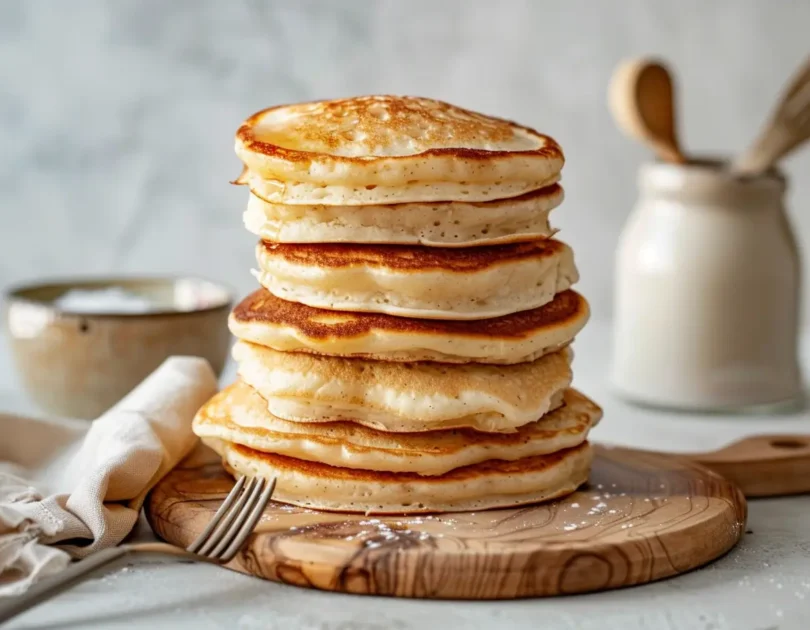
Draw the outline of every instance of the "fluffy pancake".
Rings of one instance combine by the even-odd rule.
[[[348,420],[383,431],[413,432],[462,427],[494,432],[511,432],[543,415],[560,402],[563,391],[570,385],[572,352],[569,348],[527,363],[503,366],[477,364],[449,365],[434,363],[394,363],[274,351],[266,347],[240,341],[234,346],[233,355],[238,365],[238,375],[265,399],[270,413],[284,419],[301,422]]]
[[[362,97],[279,106],[260,111],[247,119],[236,133],[235,151],[247,168],[238,182],[248,184],[253,193],[267,202],[293,204],[359,205],[448,200],[483,201],[517,196],[556,183],[565,159],[556,141],[531,129],[431,99],[402,96],[367,96]]]
[[[287,421],[269,414],[265,400],[245,383],[238,381],[214,397],[199,410],[193,422],[194,433],[203,438],[215,438],[249,447],[255,450],[347,468],[396,472],[412,472],[424,475],[441,475],[455,468],[480,463],[489,459],[513,460],[545,454],[577,446],[586,440],[588,432],[602,416],[599,407],[575,390],[565,390],[563,406],[513,433],[484,433],[468,429],[444,430],[425,433],[387,433],[364,427],[351,422],[305,423]]]
[[[515,198],[478,203],[459,201],[353,206],[295,205],[268,203],[251,193],[243,221],[248,230],[267,241],[295,243],[337,242],[406,244],[439,247],[463,247],[535,240],[549,237],[554,233],[548,221],[550,212],[562,203],[564,195],[561,187],[556,184]]]
[[[401,318],[382,314],[334,312],[280,299],[265,290],[259,290],[245,298],[233,311],[229,320],[230,329],[236,337],[281,351],[361,358],[370,358],[393,362],[434,361],[446,363],[476,363],[509,364],[530,361],[559,349],[570,343],[589,318],[589,308],[585,299],[572,290],[561,292],[549,303],[539,308],[491,319],[470,321],[454,321]]]
[[[567,245],[552,239],[537,242],[457,249],[393,245],[301,244],[258,243],[257,252],[259,282],[273,294],[283,299],[330,310],[386,313],[390,315],[452,320],[493,318],[539,307],[551,301],[556,294],[569,288],[578,278],[573,253]]]
[[[206,437],[203,441],[222,456],[224,465],[233,474],[277,479],[274,500],[308,508],[336,511],[384,514],[480,510],[509,507],[553,499],[569,494],[587,481],[592,457],[591,446],[586,442],[574,448],[512,461],[492,460],[455,469],[441,476],[424,476],[413,473],[398,473],[349,469],[273,454],[263,453],[244,446]]]

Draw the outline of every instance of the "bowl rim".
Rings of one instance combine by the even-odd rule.
[[[235,291],[229,286],[202,276],[190,274],[124,274],[113,275],[55,276],[39,279],[35,281],[23,282],[6,287],[2,292],[3,302],[8,306],[14,303],[34,306],[48,310],[61,316],[92,318],[119,319],[133,319],[163,316],[180,316],[206,313],[232,309],[235,298]],[[70,289],[71,287],[108,286],[129,282],[164,283],[175,283],[184,280],[190,280],[211,285],[222,292],[222,300],[210,306],[185,310],[166,308],[133,313],[121,312],[108,312],[74,311],[63,309],[53,303],[28,297],[24,293],[49,287]]]

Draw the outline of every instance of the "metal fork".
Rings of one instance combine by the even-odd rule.
[[[221,564],[230,561],[238,552],[254,529],[275,488],[275,479],[270,480],[241,477],[234,486],[202,533],[185,549],[164,543],[138,543],[122,545],[97,552],[74,564],[53,577],[34,584],[24,593],[5,602],[0,601],[0,624],[66,590],[95,570],[125,556],[136,553],[151,553],[178,556],[192,560]]]

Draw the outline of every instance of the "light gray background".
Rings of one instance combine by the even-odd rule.
[[[563,176],[568,200],[553,216],[577,254],[583,279],[580,288],[592,301],[596,317],[610,316],[613,254],[619,232],[635,196],[635,169],[648,153],[617,133],[605,108],[605,89],[613,66],[624,56],[653,52],[671,61],[678,74],[680,124],[688,150],[716,153],[737,152],[753,137],[785,80],[809,50],[810,1],[612,1],[356,0],[332,1],[0,0],[0,286],[46,275],[112,272],[189,272],[225,281],[243,294],[251,289],[252,238],[240,224],[247,191],[227,184],[240,170],[232,149],[232,134],[245,116],[270,104],[369,93],[406,93],[430,96],[521,121],[559,139],[569,159]],[[789,160],[792,211],[802,242],[810,237],[810,153]]]

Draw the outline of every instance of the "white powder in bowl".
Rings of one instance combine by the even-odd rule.
[[[111,287],[102,289],[72,289],[62,295],[53,302],[54,306],[65,312],[89,314],[131,314],[144,313],[154,310],[155,304],[142,296],[128,292],[119,287]]]

